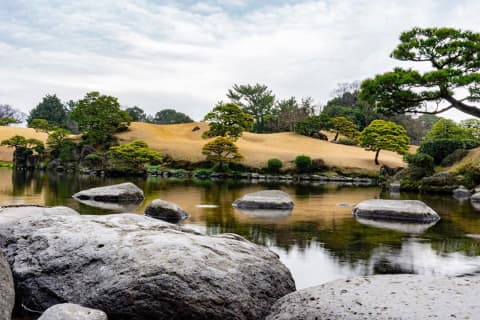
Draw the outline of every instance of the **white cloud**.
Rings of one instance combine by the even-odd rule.
[[[144,0],[115,0],[70,2],[39,0],[33,1],[19,0],[16,5],[0,6],[0,64],[0,102],[12,104],[26,111],[35,106],[45,93],[56,93],[63,99],[78,99],[91,89],[118,96],[122,104],[140,106],[151,114],[165,107],[174,107],[199,119],[218,101],[225,98],[225,91],[235,83],[266,83],[279,97],[300,96],[313,96],[317,101],[325,102],[337,83],[362,79],[387,70],[398,63],[388,57],[395,45],[400,32],[415,26],[449,26],[480,30],[480,22],[475,15],[480,9],[480,2],[466,0],[453,3],[423,0],[398,2],[388,1],[309,1],[284,3],[270,2],[255,10],[251,1],[241,0],[198,2],[192,5],[158,4]]]

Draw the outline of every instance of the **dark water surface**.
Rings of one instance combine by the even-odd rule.
[[[442,220],[426,230],[395,225],[370,226],[356,221],[351,215],[352,205],[366,199],[388,197],[375,187],[358,187],[329,184],[306,185],[265,183],[253,184],[238,182],[189,181],[152,177],[145,179],[116,179],[85,176],[38,173],[15,173],[6,169],[0,169],[0,205],[23,204],[62,205],[69,206],[83,214],[102,214],[122,212],[121,207],[113,210],[93,208],[75,201],[70,195],[83,189],[128,181],[132,181],[144,190],[146,198],[140,206],[126,209],[132,212],[142,213],[144,208],[150,201],[159,198],[177,203],[192,215],[183,224],[208,234],[231,232],[239,234],[256,243],[267,246],[277,253],[291,271],[299,289],[350,276],[392,273],[410,273],[430,275],[460,275],[480,273],[480,212],[471,207],[469,201],[461,202],[451,198],[401,194],[401,199],[418,199],[424,201],[441,215]],[[264,189],[280,189],[290,194],[297,205],[291,214],[280,218],[257,217],[240,212],[230,206],[232,202],[246,193]]]

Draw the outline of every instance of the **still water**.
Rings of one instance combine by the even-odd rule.
[[[178,180],[153,177],[145,179],[106,178],[86,176],[39,173],[14,173],[7,169],[0,169],[0,205],[20,204],[67,205],[83,214],[103,214],[127,211],[142,213],[146,205],[153,200],[159,198],[177,203],[190,213],[190,218],[182,224],[208,234],[229,233],[239,234],[256,243],[267,246],[277,253],[293,274],[298,289],[320,284],[336,279],[359,275],[395,273],[411,273],[429,275],[459,275],[480,273],[480,211],[475,210],[468,201],[461,202],[451,198],[401,194],[401,199],[418,199],[424,201],[440,214],[443,220],[425,230],[395,225],[366,225],[355,220],[351,215],[352,205],[366,199],[390,197],[376,187],[358,187],[333,184],[303,185],[296,184],[227,182]],[[118,183],[130,180],[144,190],[146,199],[138,207],[101,209],[89,207],[71,198],[74,192],[93,187]],[[230,206],[233,201],[245,194],[264,189],[280,189],[290,194],[295,202],[295,207],[291,214],[278,218],[258,217],[238,211]]]

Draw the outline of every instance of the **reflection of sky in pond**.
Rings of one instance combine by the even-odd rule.
[[[72,194],[84,189],[128,181],[133,182],[144,190],[146,198],[138,208],[132,207],[124,209],[141,214],[146,206],[153,200],[158,198],[177,203],[191,215],[181,224],[207,234],[236,233],[256,243],[270,247],[290,269],[297,283],[298,289],[319,284],[335,279],[358,275],[398,273],[416,273],[428,275],[460,275],[480,272],[480,212],[471,206],[469,201],[458,201],[448,196],[440,197],[400,194],[397,198],[423,200],[443,217],[439,222],[423,230],[416,228],[410,229],[403,226],[375,224],[365,225],[354,219],[351,212],[352,207],[338,204],[355,204],[363,200],[386,197],[378,188],[345,186],[329,184],[320,184],[315,186],[261,182],[254,184],[235,182],[189,181],[157,178],[116,179],[85,176],[54,175],[46,173],[25,173],[12,175],[12,171],[0,168],[0,204],[31,204],[64,205],[72,208],[83,214],[111,214],[111,210],[96,208],[80,203],[71,198]],[[232,202],[247,193],[266,189],[280,189],[290,194],[295,202],[295,208],[291,213],[280,218],[246,214],[232,208]]]

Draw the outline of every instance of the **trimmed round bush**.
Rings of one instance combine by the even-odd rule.
[[[339,138],[336,143],[338,144],[354,146],[352,145],[358,145],[358,141],[354,139],[348,138]]]
[[[281,168],[283,167],[283,163],[280,159],[272,158],[274,159],[269,159],[267,163],[267,168],[268,172],[273,173],[279,173]]]
[[[312,166],[312,159],[308,156],[304,155],[300,155],[295,158],[295,164],[297,171],[301,173],[305,173],[310,171]]]
[[[423,153],[418,153],[414,154],[409,154],[405,156],[405,160],[409,163],[409,168],[419,168],[424,169],[427,174],[430,173],[430,174],[434,172],[434,165],[435,167],[434,159],[433,157],[427,154]]]
[[[464,149],[468,150],[474,148],[478,146],[477,142],[473,140],[442,139],[436,139],[422,142],[419,149],[419,153],[424,153],[428,154],[434,158],[435,164],[440,164],[444,158],[452,153],[456,150],[460,149]]]
[[[441,163],[442,166],[445,167],[451,166],[457,162],[458,162],[464,158],[468,153],[468,150],[464,149],[457,149],[452,153],[444,158]]]

